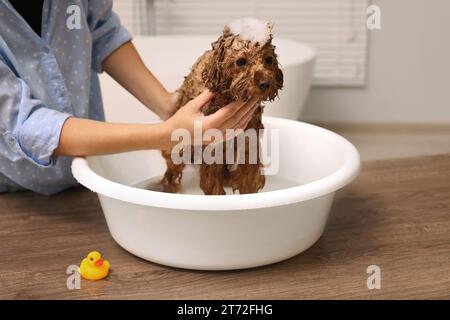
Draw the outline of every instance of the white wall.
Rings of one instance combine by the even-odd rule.
[[[450,0],[373,0],[372,3],[381,6],[382,22],[382,30],[370,31],[369,68],[367,86],[362,88],[313,88],[302,118],[308,121],[337,122],[392,122],[415,123],[450,123]]]

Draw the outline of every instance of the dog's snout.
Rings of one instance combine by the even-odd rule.
[[[258,85],[260,89],[264,91],[268,89],[270,85],[269,84],[268,82],[260,82],[259,85]]]

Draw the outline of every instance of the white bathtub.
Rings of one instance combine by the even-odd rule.
[[[274,190],[269,178],[264,190],[258,194],[213,196],[186,194],[171,194],[130,187],[147,178],[161,176],[165,170],[165,164],[159,151],[143,151],[75,159],[72,165],[73,176],[83,185],[97,193],[111,234],[117,243],[130,252],[144,259],[171,266],[191,269],[220,270],[247,268],[273,263],[289,258],[305,250],[317,241],[322,234],[329,214],[335,191],[349,183],[358,173],[360,162],[358,152],[348,141],[336,134],[322,128],[296,121],[265,117],[263,121],[267,129],[279,129],[279,170],[277,177],[289,180],[291,185]]]
[[[184,78],[189,72],[190,67],[205,50],[209,49],[216,37],[210,36],[150,36],[146,37],[136,37],[133,42],[147,65],[168,90],[173,91],[180,86]],[[287,118],[295,120],[299,119],[310,88],[316,54],[314,50],[306,44],[285,39],[274,39],[279,59],[284,75],[284,87],[280,94],[280,99],[268,104],[264,115]],[[157,119],[154,114],[149,114],[142,105],[107,75],[101,74],[101,82],[106,116],[108,121],[121,121],[140,122]],[[140,111],[124,116],[118,108],[131,108],[138,104]]]

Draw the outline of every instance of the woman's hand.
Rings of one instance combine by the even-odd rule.
[[[209,129],[219,129],[225,138],[225,129],[245,129],[256,108],[256,100],[251,100],[245,103],[236,101],[225,106],[213,114],[206,116],[202,114],[202,107],[210,101],[214,95],[208,91],[204,92],[189,102],[165,122],[157,124],[110,123],[72,117],[68,118],[62,128],[58,147],[54,151],[54,155],[77,156],[85,156],[103,154],[107,154],[137,150],[157,149],[162,150],[170,149],[179,142],[171,140],[171,136],[175,129],[186,129],[194,138],[194,124],[196,120],[201,121],[202,127],[202,138],[204,132]],[[202,143],[211,143],[211,141],[202,141]]]
[[[257,106],[257,99],[252,99],[247,102],[235,101],[221,108],[213,114],[206,116],[201,112],[203,108],[215,95],[206,89],[205,91],[181,108],[170,118],[163,124],[170,140],[167,144],[168,149],[179,142],[171,139],[172,133],[177,129],[184,129],[188,131],[192,139],[194,138],[194,125],[196,121],[200,121],[202,129],[202,144],[212,143],[208,140],[203,140],[204,134],[208,129],[216,129],[220,131],[223,137],[229,138],[226,134],[226,129],[245,129],[253,114]],[[192,144],[197,141],[191,141]]]

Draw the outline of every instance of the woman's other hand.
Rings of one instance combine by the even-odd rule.
[[[194,128],[196,120],[201,122],[202,134],[203,139],[204,133],[209,129],[216,129],[220,131],[224,140],[226,136],[226,129],[245,129],[249,121],[250,121],[257,106],[257,99],[252,99],[246,102],[238,101],[234,101],[223,107],[211,115],[205,116],[202,112],[203,107],[210,102],[215,95],[208,90],[206,90],[198,96],[190,101],[176,112],[176,113],[163,124],[167,131],[168,136],[171,140],[166,144],[170,147],[179,142],[171,139],[172,133],[177,129],[184,129],[188,131],[192,139],[194,139]],[[211,143],[211,141],[202,139],[203,144]],[[191,143],[197,142],[192,140]]]

